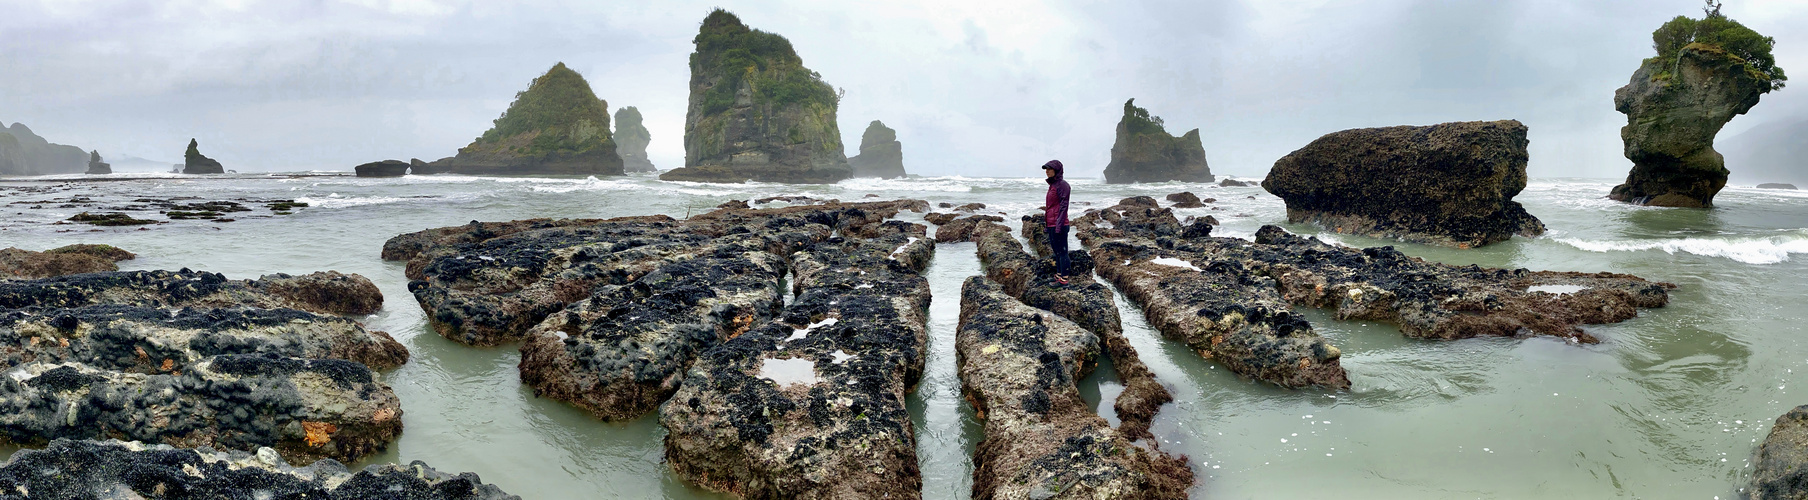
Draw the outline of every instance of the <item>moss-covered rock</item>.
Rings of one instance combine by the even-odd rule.
[[[686,166],[662,174],[660,179],[707,182],[738,182],[833,183],[851,175],[836,119],[839,95],[819,74],[804,67],[789,41],[779,35],[749,28],[732,14],[718,8],[707,16],[694,40],[696,50],[690,57],[691,77],[685,136]]]
[[[221,163],[205,156],[198,151],[198,141],[192,138],[184,154],[185,161],[182,173],[187,174],[217,174],[225,172]]]
[[[1713,197],[1725,186],[1729,174],[1722,155],[1713,149],[1713,140],[1725,123],[1756,106],[1762,94],[1770,90],[1770,82],[1754,77],[1738,57],[1711,45],[1696,43],[1683,48],[1669,67],[1662,58],[1648,59],[1633,75],[1629,84],[1615,91],[1615,108],[1628,116],[1628,123],[1621,131],[1625,156],[1635,164],[1626,181],[1612,190],[1610,198],[1636,204],[1677,207],[1711,207]]]
[[[896,132],[878,120],[874,120],[863,134],[859,155],[848,159],[855,177],[899,178],[906,175],[902,160],[901,144],[897,139]]]
[[[656,168],[647,155],[647,147],[650,142],[650,132],[643,124],[643,117],[636,107],[629,106],[618,109],[615,115],[616,127],[614,137],[618,146],[617,151],[623,162],[624,172],[657,172]]]
[[[607,102],[597,97],[585,79],[562,63],[558,63],[531,83],[528,89],[517,94],[515,100],[491,128],[469,145],[459,150],[457,156],[436,161],[415,169],[415,173],[456,173],[478,175],[510,174],[523,175],[619,175],[623,173],[622,161],[611,133]]]
[[[1151,115],[1146,109],[1134,106],[1132,99],[1125,102],[1123,116],[1116,128],[1116,141],[1111,151],[1111,160],[1104,172],[1107,182],[1114,184],[1173,181],[1196,182],[1210,182],[1214,178],[1207,164],[1198,129],[1194,129],[1181,136],[1172,136],[1167,133],[1160,118]]]

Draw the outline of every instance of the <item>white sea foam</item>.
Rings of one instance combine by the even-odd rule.
[[[388,197],[384,196],[364,197],[346,197],[333,193],[325,197],[297,197],[295,201],[308,204],[309,207],[320,208],[340,208],[401,202],[410,198],[402,197]]]
[[[1561,238],[1554,240],[1582,250],[1598,252],[1660,250],[1672,254],[1679,252],[1704,256],[1725,258],[1748,264],[1774,264],[1790,260],[1790,255],[1808,253],[1808,228],[1785,231],[1775,236],[1756,237],[1708,238],[1689,238],[1665,240],[1588,240]]]
[[[1201,271],[1200,268],[1189,262],[1180,259],[1167,257],[1153,259],[1149,262],[1160,265],[1190,269],[1196,271]]]

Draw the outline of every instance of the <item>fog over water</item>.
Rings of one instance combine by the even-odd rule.
[[[484,2],[393,0],[261,2],[245,0],[157,2],[0,0],[0,61],[0,121],[26,123],[52,141],[173,163],[190,137],[199,138],[204,152],[236,170],[345,169],[368,160],[446,157],[486,129],[527,82],[560,60],[581,72],[611,107],[638,106],[652,132],[651,159],[662,168],[680,167],[690,41],[704,15],[715,5],[733,11],[752,27],[785,35],[808,65],[847,93],[839,113],[844,142],[856,148],[865,123],[878,118],[897,130],[912,174],[1031,175],[1044,158],[1063,158],[1078,176],[1097,176],[1105,165],[1123,100],[1134,97],[1178,134],[1197,126],[1215,172],[1259,177],[1281,156],[1328,132],[1345,128],[1515,118],[1530,126],[1531,176],[1621,177],[1631,164],[1621,157],[1618,129],[1626,119],[1612,108],[1612,94],[1650,53],[1650,32],[1670,17],[1702,13],[1694,0],[1470,2],[1421,1],[1331,2],[1321,0],[1158,2],[836,2],[832,1]],[[1800,72],[1808,69],[1808,3],[1784,0],[1728,1],[1722,12],[1777,40],[1777,65]],[[1768,123],[1801,121],[1808,113],[1808,91],[1786,87],[1728,125],[1722,138]]]

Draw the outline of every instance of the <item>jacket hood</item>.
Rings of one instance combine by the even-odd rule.
[[[1062,163],[1058,160],[1051,160],[1042,166],[1042,168],[1054,170],[1056,179],[1064,176],[1064,168]]]

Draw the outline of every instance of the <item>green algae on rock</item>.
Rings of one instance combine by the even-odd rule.
[[[1457,122],[1426,126],[1402,126],[1345,130],[1328,134],[1278,160],[1261,186],[1286,201],[1289,222],[1311,222],[1335,232],[1464,248],[1471,248],[1510,239],[1514,235],[1534,236],[1545,233],[1545,226],[1513,199],[1527,184],[1527,127],[1515,120],[1484,122]]]
[[[1169,135],[1161,119],[1151,115],[1146,109],[1134,106],[1134,98],[1124,103],[1124,115],[1116,127],[1116,141],[1111,151],[1111,159],[1104,172],[1107,183],[1118,184],[1173,181],[1192,182],[1211,182],[1214,178],[1207,163],[1198,128],[1177,137]]]
[[[1627,115],[1628,123],[1621,131],[1625,156],[1635,164],[1624,183],[1612,188],[1609,198],[1640,205],[1711,208],[1714,196],[1725,186],[1730,173],[1721,154],[1713,148],[1714,138],[1727,122],[1755,106],[1764,93],[1783,88],[1786,77],[1771,55],[1774,39],[1762,36],[1719,13],[1717,4],[1700,20],[1679,16],[1652,33],[1657,56],[1644,60],[1627,85],[1615,91],[1614,108]]]
[[[647,148],[650,143],[651,133],[643,124],[643,117],[635,106],[627,106],[618,109],[615,115],[615,127],[614,139],[617,143],[617,152],[622,159],[624,172],[656,172],[657,169],[647,156]]]
[[[685,131],[685,167],[665,172],[659,178],[673,181],[730,182],[833,183],[851,176],[837,121],[838,93],[815,72],[805,67],[788,40],[779,35],[749,28],[731,13],[717,8],[706,17],[694,42],[697,50],[690,56],[691,79]]]
[[[878,120],[874,120],[863,134],[859,155],[847,159],[853,171],[853,177],[899,178],[906,175],[902,158],[901,144],[897,139],[896,132]]]
[[[494,126],[452,157],[413,167],[416,174],[433,173],[452,173],[476,175],[622,175],[623,165],[610,130],[611,123],[606,101],[598,98],[582,75],[568,68],[561,61],[533,81],[527,90],[519,93],[506,111],[494,121]]]

